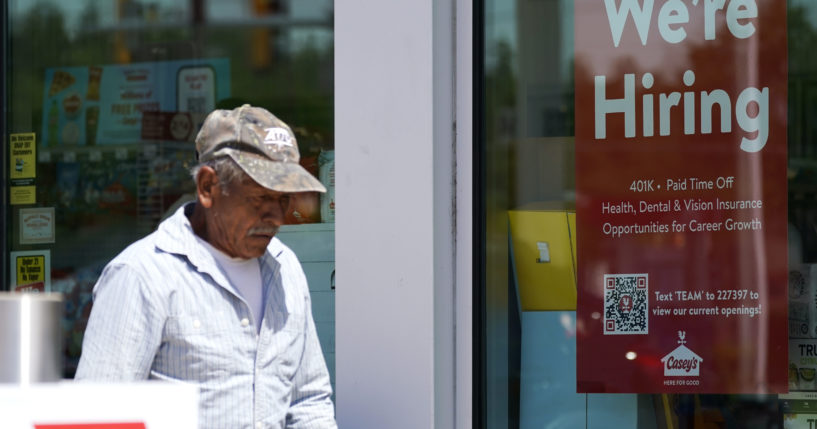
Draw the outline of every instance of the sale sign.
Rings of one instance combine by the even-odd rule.
[[[787,80],[786,3],[778,0],[575,0],[575,93],[578,285],[577,322],[577,388],[579,392],[767,393],[787,391]]]

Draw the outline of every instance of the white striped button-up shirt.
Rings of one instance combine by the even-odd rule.
[[[132,244],[106,266],[94,289],[94,303],[85,333],[82,354],[75,378],[102,381],[127,381],[155,379],[196,384],[200,392],[199,424],[201,428],[247,429],[268,428],[336,428],[328,373],[319,344],[311,312],[311,303],[305,275],[294,253],[274,237],[260,262],[265,305],[261,329],[258,334],[249,307],[223,273],[209,251],[198,243],[185,213],[193,205],[187,205],[161,224],[156,232]]]

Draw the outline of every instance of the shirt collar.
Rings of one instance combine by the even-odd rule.
[[[175,213],[160,224],[157,231],[156,247],[163,252],[185,256],[200,272],[205,272],[215,279],[220,285],[229,285],[229,283],[219,268],[212,254],[198,241],[188,217],[192,212],[196,203],[191,202],[179,208]],[[284,246],[277,237],[273,237],[266,251],[259,259],[263,278],[265,269],[274,270],[281,265],[277,259],[284,252]]]

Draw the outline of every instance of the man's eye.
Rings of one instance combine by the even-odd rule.
[[[274,203],[289,204],[290,200],[290,195],[274,196],[264,195],[266,196],[254,196],[249,198],[252,204],[259,205],[267,203]]]

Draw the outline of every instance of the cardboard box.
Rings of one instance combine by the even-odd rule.
[[[817,391],[817,339],[789,339],[789,391]]]

